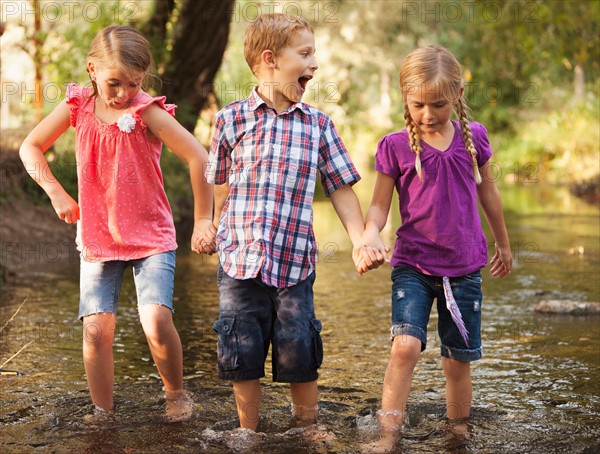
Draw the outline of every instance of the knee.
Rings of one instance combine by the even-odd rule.
[[[411,336],[403,336],[402,335],[394,337],[391,353],[391,362],[416,365],[417,362],[420,356],[421,348],[421,341]]]
[[[140,308],[140,320],[145,334],[148,340],[155,343],[163,343],[171,333],[174,328],[171,311],[167,308],[163,306],[153,305],[149,307],[144,307]]]
[[[450,380],[458,381],[462,380],[465,376],[470,374],[470,362],[463,362],[448,358],[443,358],[442,361],[444,371],[447,379]]]
[[[116,322],[114,315],[106,313],[108,314],[96,314],[85,317],[83,321],[83,338],[86,348],[94,348],[98,349],[106,347],[112,347]]]

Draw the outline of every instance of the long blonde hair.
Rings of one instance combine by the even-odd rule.
[[[95,66],[103,68],[118,68],[128,71],[139,71],[144,72],[144,78],[142,85],[144,89],[149,77],[157,77],[153,75],[154,68],[154,64],[149,42],[142,34],[132,27],[117,25],[111,25],[101,30],[92,41],[88,55],[88,61],[92,62]],[[95,80],[91,79],[91,82],[94,89],[92,96],[96,96],[99,92]]]
[[[477,151],[474,145],[468,115],[468,107],[462,94],[464,83],[462,77],[462,69],[459,63],[452,53],[442,46],[436,45],[431,45],[415,49],[403,61],[400,71],[400,86],[404,102],[404,116],[406,128],[408,133],[410,146],[416,155],[415,162],[415,168],[420,179],[422,180],[421,164],[420,156],[422,149],[419,128],[410,115],[407,102],[407,95],[424,87],[436,87],[452,103],[459,120],[464,143],[471,156],[474,176],[478,185],[482,182],[477,162]]]

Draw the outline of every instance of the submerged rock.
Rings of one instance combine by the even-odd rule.
[[[600,314],[600,303],[596,302],[583,302],[567,300],[544,300],[538,303],[534,309],[535,312],[547,314],[585,315]]]

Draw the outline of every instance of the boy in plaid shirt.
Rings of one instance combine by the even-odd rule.
[[[218,112],[210,153],[207,180],[215,184],[215,212],[216,240],[218,256],[219,318],[212,327],[218,333],[218,365],[220,378],[232,381],[241,428],[257,429],[261,394],[259,379],[264,376],[264,365],[268,350],[272,344],[273,381],[290,383],[294,415],[301,425],[313,424],[318,414],[317,378],[323,355],[320,321],[314,316],[313,289],[317,251],[312,224],[312,205],[318,173],[326,194],[330,199],[354,246],[353,257],[356,264],[364,224],[359,202],[351,187],[360,178],[332,122],[326,115],[301,101],[307,84],[317,69],[313,28],[304,18],[279,14],[267,14],[257,18],[247,29],[244,44],[245,58],[259,82],[248,98],[233,103]]]

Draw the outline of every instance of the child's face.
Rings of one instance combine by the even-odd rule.
[[[451,102],[438,87],[428,88],[424,87],[410,90],[406,97],[406,99],[410,115],[424,136],[440,133],[449,121],[451,117],[453,106]]]
[[[129,105],[130,100],[138,93],[145,75],[144,71],[132,70],[128,71],[118,68],[105,68],[95,67],[91,62],[88,66],[90,76],[95,79],[97,85],[99,97],[105,104],[108,108],[117,110],[126,109]]]
[[[314,72],[319,68],[315,58],[315,43],[313,33],[307,29],[303,29],[295,34],[291,40],[289,45],[283,48],[274,58],[275,63],[274,84],[273,88],[275,93],[281,94],[290,104],[301,101],[301,99],[306,90],[307,83],[313,76]]]

